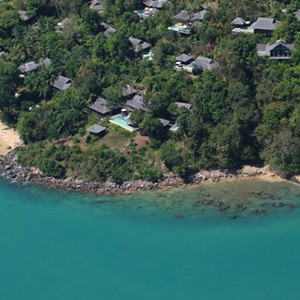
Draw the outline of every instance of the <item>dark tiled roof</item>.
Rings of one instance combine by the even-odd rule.
[[[239,17],[238,17],[232,21],[231,24],[234,25],[240,25],[241,26],[245,24],[246,22],[243,18]]]
[[[214,69],[218,67],[218,64],[214,62],[213,61],[212,59],[203,57],[199,57],[195,60],[194,65],[197,67],[203,70],[210,70]]]
[[[51,85],[56,88],[60,90],[64,90],[68,89],[71,85],[71,79],[63,76],[59,76]]]
[[[170,125],[170,121],[162,118],[158,119],[160,120],[161,124],[165,127],[169,125]]]
[[[26,22],[27,21],[32,18],[28,16],[27,11],[19,10],[18,12],[21,20]]]
[[[180,56],[176,57],[176,61],[183,62],[181,63],[186,63],[194,59],[193,58],[193,57],[189,55],[185,54],[181,54]]]
[[[289,50],[293,50],[294,48],[294,44],[288,44],[284,41],[283,40],[279,40],[275,43],[263,44],[258,44],[257,47],[257,54],[260,56],[267,56],[271,57],[271,51],[277,47],[281,45],[285,47],[285,48]],[[273,58],[282,59],[286,59],[290,58],[290,55],[284,55],[282,56],[276,56]]]
[[[128,84],[123,88],[122,93],[122,95],[125,97],[133,95],[133,94],[137,93],[137,90],[132,87],[132,86]]]
[[[191,17],[188,11],[186,10],[181,10],[178,14],[174,16],[174,18],[180,20],[184,21],[188,21],[192,18]]]
[[[91,9],[96,11],[100,13],[102,13],[104,10],[104,1],[102,0],[94,0],[91,2],[90,9]]]
[[[267,30],[272,31],[276,29],[281,23],[281,22],[276,20],[272,18],[266,18],[260,17],[249,27],[253,29],[263,30]]]
[[[105,23],[101,23],[101,24],[104,29],[104,30],[103,34],[108,38],[115,34],[117,31],[116,29],[112,27]]]
[[[26,73],[37,69],[38,68],[38,64],[34,63],[36,62],[30,61],[32,62],[29,62],[19,66],[18,69],[19,69],[21,73]]]
[[[132,99],[127,101],[126,104],[129,108],[137,110],[147,111],[147,108],[145,106],[144,100],[142,96],[136,95],[132,98]]]
[[[193,13],[192,18],[194,21],[203,21],[204,17],[207,12],[207,10],[203,10],[196,13]]]
[[[91,133],[98,134],[102,132],[106,131],[106,127],[101,126],[97,124],[95,124],[93,125],[86,130]]]
[[[192,104],[183,102],[175,102],[176,106],[179,108],[183,107],[187,109],[187,110],[191,110],[192,106]]]
[[[42,65],[47,68],[51,65],[51,60],[48,58],[47,58],[43,60]]]
[[[289,44],[287,43],[283,40],[280,40],[276,41],[276,43],[270,44],[269,43],[267,47],[268,51],[274,50],[272,49],[276,48],[279,45],[283,45],[285,47],[290,50],[293,50],[294,48],[294,44]]]
[[[110,106],[107,100],[103,98],[99,97],[96,101],[91,104],[87,105],[89,108],[103,115],[109,114],[109,113],[113,112],[116,108],[117,107],[111,106]]]
[[[34,62],[32,61],[21,65],[17,68],[19,69],[21,73],[26,73],[35,70],[39,67],[42,66],[46,67],[46,68],[50,66],[51,62],[52,61],[48,58],[45,58],[42,63],[37,64]]]
[[[257,44],[257,48],[256,46],[257,50],[258,54],[260,52],[266,52],[267,48],[267,44]]]
[[[144,0],[143,3],[146,6],[156,8],[162,8],[164,3],[168,1],[166,0]]]
[[[141,40],[133,37],[130,37],[129,40],[132,45],[135,52],[139,52],[150,48],[151,46],[151,44],[147,42]]]
[[[295,17],[299,22],[300,20],[300,10],[297,10],[297,11],[293,13]]]

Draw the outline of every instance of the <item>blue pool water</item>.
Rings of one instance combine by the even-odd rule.
[[[113,121],[119,124],[124,126],[128,126],[128,124],[123,118],[120,117],[112,119]]]
[[[249,204],[251,191],[263,190],[273,191],[271,197],[295,203],[299,201],[300,188],[287,183],[272,184],[261,182],[226,185],[217,185],[207,188],[153,192],[149,192],[139,195],[108,198],[102,197],[95,198],[84,195],[50,191],[37,188],[28,188],[18,189],[0,181],[0,299],[9,300],[42,299],[46,300],[91,299],[120,299],[124,300],[185,299],[250,299],[295,300],[300,298],[300,209],[284,209],[269,208],[266,215],[255,216],[250,213],[235,219],[228,218],[228,213],[217,212],[211,209],[204,210],[190,206],[188,199],[197,199],[202,195],[209,197],[216,197],[221,195],[229,201],[236,201],[236,197],[244,197],[245,202]],[[175,218],[174,213],[183,214],[184,218]],[[242,190],[244,194],[236,194]]]
[[[135,130],[132,126],[131,127],[128,123],[123,117],[115,117],[110,120],[113,124],[114,124],[119,126],[131,132],[133,132]]]

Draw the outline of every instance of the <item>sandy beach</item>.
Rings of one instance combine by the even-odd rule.
[[[22,142],[19,135],[16,130],[9,128],[4,123],[0,122],[0,155],[5,155],[12,150],[18,146],[22,145]]]

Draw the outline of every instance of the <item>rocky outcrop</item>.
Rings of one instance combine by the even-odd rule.
[[[237,172],[240,176],[245,177],[251,177],[260,175],[264,175],[277,176],[277,174],[271,170],[271,167],[267,165],[268,166],[261,167],[257,167],[246,165],[244,167]]]
[[[70,191],[77,191],[87,193],[92,193],[97,195],[121,193],[128,193],[145,190],[149,190],[155,188],[178,187],[184,184],[183,179],[174,174],[166,174],[163,179],[159,180],[156,182],[152,182],[144,180],[135,180],[123,182],[121,185],[113,182],[89,182],[81,178],[75,177],[70,177],[63,179],[59,179],[47,176],[46,176],[36,168],[28,167],[23,167],[18,163],[17,156],[14,152],[10,152],[7,156],[0,156],[0,176],[12,183],[20,185],[36,184],[51,188],[59,188],[66,189]]]
[[[235,172],[222,171],[222,170],[201,171],[184,180],[178,176],[172,173],[165,174],[164,177],[156,182],[152,182],[144,180],[135,180],[123,182],[121,185],[113,182],[88,182],[82,178],[74,177],[70,177],[63,179],[59,179],[46,176],[36,168],[28,167],[23,167],[18,163],[17,156],[13,151],[6,156],[0,156],[0,176],[4,178],[12,183],[20,185],[35,184],[51,188],[65,189],[71,191],[77,191],[85,193],[90,193],[98,195],[107,195],[119,193],[129,194],[133,192],[146,190],[167,188],[172,187],[179,187],[185,184],[197,184],[205,181],[212,182],[216,182],[222,179],[228,178],[251,177],[260,175],[271,174],[275,174],[270,171],[269,167],[258,168],[256,167],[246,166]],[[220,206],[219,209],[224,210],[228,208]]]

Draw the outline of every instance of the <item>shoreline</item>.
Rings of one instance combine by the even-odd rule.
[[[89,182],[83,179],[74,177],[70,177],[63,179],[59,179],[43,175],[40,171],[32,167],[23,167],[17,163],[17,155],[12,151],[5,156],[0,156],[0,177],[9,182],[20,186],[31,185],[36,185],[52,189],[61,189],[67,191],[95,195],[129,195],[138,192],[150,190],[159,190],[177,188],[193,187],[201,184],[205,184],[223,182],[228,182],[251,179],[260,179],[268,181],[288,181],[298,183],[296,176],[289,180],[278,175],[267,166],[261,167],[246,166],[233,172],[227,172],[219,170],[209,170],[200,171],[192,176],[185,180],[176,175],[171,173],[165,174],[163,179],[153,182],[142,180],[137,180],[127,181],[120,184],[112,182]]]
[[[18,164],[17,159],[17,155],[14,151],[14,148],[23,144],[17,131],[13,129],[8,128],[4,123],[0,121],[0,177],[8,182],[19,186],[34,185],[45,187],[51,189],[60,189],[66,191],[83,193],[93,195],[127,195],[142,191],[153,190],[163,190],[175,188],[196,187],[200,185],[221,182],[229,182],[257,178],[269,181],[281,181],[285,180],[296,183],[300,183],[300,176],[295,176],[289,179],[280,176],[268,166],[261,167],[249,166],[244,166],[240,169],[235,170],[230,172],[222,170],[202,170],[188,178],[184,179],[175,174],[171,173],[164,174],[164,177],[156,182],[152,182],[144,180],[136,180],[126,181],[121,184],[110,182],[89,182],[82,178],[74,177],[70,177],[63,179],[59,179],[43,175],[39,170],[33,167],[24,167]]]
[[[7,155],[7,154],[18,146],[21,146],[23,143],[18,133],[15,129],[11,128],[10,129],[7,125],[0,121],[0,155]]]

